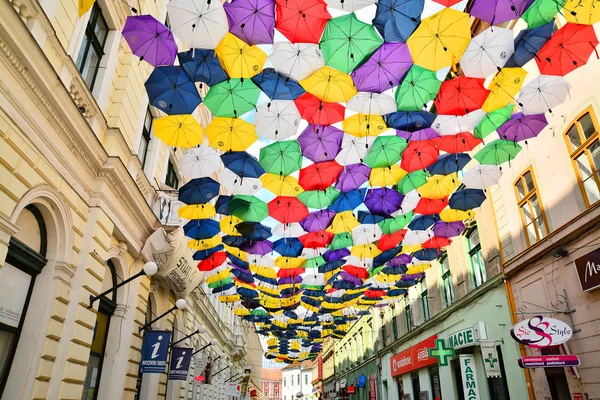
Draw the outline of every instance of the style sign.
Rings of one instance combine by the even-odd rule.
[[[190,364],[193,351],[193,348],[186,348],[174,347],[171,351],[171,357],[170,361],[168,379],[171,380],[187,380],[187,376],[189,371]]]
[[[579,280],[583,291],[589,291],[600,288],[600,248],[599,248],[579,258],[574,261]]]
[[[479,400],[480,398],[477,377],[477,373],[475,363],[475,357],[471,354],[466,355],[459,355],[461,373],[463,385],[464,397],[465,400]]]
[[[524,357],[518,360],[518,363],[521,368],[538,368],[561,367],[574,367],[580,365],[580,361],[577,355],[554,355],[552,356],[530,356]]]
[[[531,347],[546,347],[558,345],[566,342],[572,337],[572,331],[571,327],[562,321],[556,319],[544,317],[539,315],[519,322],[512,327],[510,333],[514,340]]]
[[[168,348],[169,346],[171,333],[168,331],[145,331],[142,349],[142,358],[140,364],[142,373],[164,373],[167,361]]]
[[[428,349],[434,346],[438,335],[434,335],[415,345],[393,356],[390,360],[390,367],[392,376],[396,376],[404,374],[408,372],[428,366],[433,365],[437,363],[437,359],[429,357]]]

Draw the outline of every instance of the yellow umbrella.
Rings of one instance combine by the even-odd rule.
[[[310,304],[303,302],[301,302],[301,305],[308,310],[316,313],[319,312],[319,308]]]
[[[327,229],[327,232],[337,234],[345,232],[351,232],[355,228],[361,225],[352,211],[344,211],[336,214],[331,224]]]
[[[440,220],[447,222],[453,222],[467,220],[475,217],[475,213],[471,210],[467,211],[458,210],[447,208],[440,213]]]
[[[527,72],[522,68],[504,68],[496,74],[489,86],[490,92],[486,100],[481,108],[487,113],[506,106],[515,99],[515,97],[523,85]]]
[[[235,226],[243,221],[239,218],[233,215],[232,215],[224,217],[221,221],[219,221],[221,231],[229,235],[236,236],[241,236],[241,234],[236,230]]]
[[[373,168],[370,173],[369,182],[370,186],[391,186],[396,184],[408,173],[398,165],[394,163],[391,167]]]
[[[277,257],[274,261],[275,265],[279,268],[287,269],[296,268],[301,268],[304,264],[305,260],[304,258],[296,257],[289,257],[279,256],[281,257]]]
[[[288,323],[284,321],[278,320],[274,320],[272,321],[273,325],[274,325],[281,328],[285,328],[284,329],[288,327]]]
[[[449,8],[444,9],[422,20],[419,26],[406,41],[415,64],[434,71],[451,66],[459,60],[471,40],[470,19],[469,14]]]
[[[277,196],[283,196],[294,197],[303,192],[304,190],[299,184],[297,179],[291,175],[283,176],[275,174],[268,173],[261,176],[260,179],[262,183],[264,188],[270,191]]]
[[[250,268],[249,266],[250,271],[256,274],[266,278],[276,279],[277,277],[276,271],[273,268],[269,267],[252,264],[250,264]]]
[[[374,280],[378,282],[384,283],[393,284],[397,282],[401,279],[402,275],[400,274],[391,274],[379,273],[373,277]]]
[[[205,250],[210,249],[222,243],[222,240],[221,236],[215,236],[213,237],[208,239],[200,240],[190,240],[188,243],[188,247],[192,249],[199,250]]]
[[[431,267],[431,264],[424,264],[420,265],[413,265],[409,266],[407,272],[405,273],[410,274],[422,273],[424,272]]]
[[[238,248],[226,245],[224,245],[224,247],[225,251],[238,258],[239,258],[244,261],[247,261],[247,253],[243,251]]]
[[[600,21],[600,7],[597,0],[567,0],[563,9],[563,14],[568,22],[591,25]],[[571,14],[575,11],[575,15]]]
[[[171,115],[156,119],[153,122],[155,136],[157,137],[169,146],[176,147],[192,148],[202,143],[204,130],[192,115],[186,114],[180,115]]]
[[[208,204],[194,204],[182,206],[178,211],[179,217],[186,219],[205,219],[213,217],[216,213],[215,207],[211,204],[207,203]]]
[[[215,117],[207,127],[206,132],[208,138],[211,146],[215,147],[224,151],[243,151],[259,139],[255,130],[255,125],[249,123],[239,118]]]
[[[257,74],[262,70],[267,58],[267,54],[255,45],[251,46],[246,43],[231,33],[227,33],[215,50],[217,57],[230,78],[250,78]]]
[[[206,278],[205,281],[208,284],[213,283],[224,280],[230,276],[230,269],[225,269],[213,275]]]
[[[434,175],[428,178],[426,183],[418,188],[416,189],[422,197],[433,199],[441,199],[451,194],[458,186],[460,182],[455,173],[447,175]]]
[[[224,303],[233,303],[241,300],[241,296],[237,294],[233,295],[226,295],[218,296],[219,301],[223,302]]]
[[[348,75],[332,68],[328,66],[324,66],[307,78],[299,81],[300,85],[308,92],[321,99],[328,102],[346,102],[357,93],[352,78]]]
[[[384,120],[381,115],[365,114],[356,114],[343,120],[342,123],[342,127],[343,131],[354,136],[360,137],[369,136],[377,136],[388,128]]]
[[[356,245],[351,248],[351,255],[356,256],[362,259],[367,258],[373,258],[382,253],[375,244],[363,244],[359,245]]]
[[[233,311],[234,314],[238,316],[245,316],[250,315],[250,311],[247,309],[243,307],[236,307]]]
[[[257,288],[261,293],[263,293],[267,294],[267,296],[271,297],[280,295],[280,291],[277,289],[273,289],[269,287],[261,286],[263,285],[258,285]]]
[[[415,244],[413,245],[406,245],[402,247],[402,253],[413,253],[417,251],[422,249],[422,245],[420,244]]]
[[[278,342],[279,342],[277,338],[271,338],[267,340],[267,344],[269,348],[272,348],[278,346]]]

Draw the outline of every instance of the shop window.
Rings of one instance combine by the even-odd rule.
[[[478,287],[484,283],[487,279],[487,274],[484,260],[481,248],[480,240],[477,227],[475,226],[468,230],[465,235],[467,239],[469,251],[468,252],[472,269],[473,281],[475,287]]]
[[[587,207],[597,202],[600,198],[600,147],[599,136],[600,126],[594,113],[592,108],[590,107],[573,122],[567,130],[564,135],[573,165],[584,200]]]
[[[0,396],[1,398],[11,368],[31,298],[36,278],[46,264],[47,234],[45,223],[41,213],[35,205],[28,205],[20,214],[16,224],[24,234],[22,238],[11,237],[5,262],[0,271]],[[7,292],[11,296],[6,296]]]
[[[428,294],[427,288],[423,289],[423,283],[421,282],[420,281],[419,286],[421,290],[420,300],[422,312],[423,322],[427,322],[430,318],[430,310]]]
[[[442,290],[443,306],[446,307],[450,306],[454,301],[454,295],[451,277],[451,273],[449,265],[449,260],[446,253],[445,253],[440,257],[439,262],[441,270]]]
[[[101,59],[104,55],[104,48],[108,35],[109,29],[100,7],[96,1],[92,7],[89,21],[86,27],[82,44],[78,55],[76,64],[80,72],[90,91],[93,91],[97,75],[100,68]]]
[[[533,171],[530,167],[515,181],[515,190],[521,217],[523,231],[524,231],[527,244],[529,246],[546,236],[548,232],[548,226],[543,207],[537,191],[537,187]]]
[[[412,389],[413,391],[413,398],[417,399],[420,394],[420,383],[418,370],[414,372],[411,372],[410,376]]]
[[[171,159],[169,159],[167,170],[167,174],[165,180],[165,184],[175,189],[178,189],[179,183],[179,179],[178,177]]]
[[[148,155],[148,151],[151,139],[152,126],[153,122],[153,116],[151,112],[149,107],[148,107],[145,114],[143,127],[138,150],[138,156],[140,160],[142,165],[142,169],[145,168]]]
[[[408,332],[412,331],[414,327],[413,324],[412,311],[411,306],[405,298],[404,318],[406,331]]]

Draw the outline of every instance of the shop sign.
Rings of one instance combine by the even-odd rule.
[[[390,360],[390,365],[392,376],[398,376],[417,369],[436,364],[438,360],[429,357],[428,349],[434,346],[438,335],[434,335],[415,345],[393,356]]]
[[[584,400],[583,394],[581,393],[573,393],[572,396],[573,400]]]
[[[323,361],[321,355],[319,355],[317,361],[317,376],[318,380],[322,380],[323,378]]]
[[[240,396],[241,392],[241,385],[237,383],[231,383],[231,382],[226,384],[225,389],[225,395],[230,396]]]
[[[347,382],[346,378],[342,378],[339,382],[340,387],[346,387],[347,383]]]
[[[32,279],[30,275],[7,263],[0,269],[0,323],[3,323],[14,328],[18,328],[22,315],[30,284]]]
[[[561,367],[575,367],[580,365],[580,361],[577,355],[553,355],[551,356],[527,356],[522,358],[518,360],[518,363],[521,368],[538,368]]]
[[[519,322],[512,327],[510,332],[512,337],[520,343],[533,347],[546,347],[558,345],[564,343],[570,339],[572,335],[572,331],[571,327],[562,321],[556,319],[544,317],[539,315]]]
[[[477,374],[474,355],[470,354],[466,355],[459,355],[461,373],[462,377],[463,387],[464,396],[465,400],[479,400],[480,397],[477,379]]]
[[[483,322],[479,322],[472,327],[471,327],[449,334],[446,340],[447,346],[456,349],[477,345],[479,340],[487,338],[486,334],[485,325]]]
[[[430,358],[437,359],[439,366],[447,366],[449,363],[449,359],[455,357],[455,352],[454,348],[450,347],[446,347],[446,342],[442,339],[436,339],[434,347],[428,349],[428,353]]]
[[[377,397],[376,392],[377,394],[376,385],[376,375],[374,374],[372,374],[369,379],[369,400],[376,400]]]
[[[483,355],[484,364],[487,378],[501,377],[501,372],[499,360],[497,350],[496,344],[494,340],[481,340],[480,342],[482,357]]]
[[[171,358],[170,362],[168,380],[187,380],[187,376],[189,371],[190,364],[193,351],[193,348],[187,348],[173,347],[171,351]]]
[[[170,331],[145,331],[142,347],[142,358],[140,364],[142,373],[164,373],[167,361],[167,357],[170,340]]]
[[[600,288],[600,248],[599,248],[579,258],[574,261],[581,287],[583,291],[589,291]]]

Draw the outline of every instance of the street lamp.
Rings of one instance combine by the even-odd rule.
[[[212,338],[209,341],[209,343],[203,347],[191,354],[194,355],[204,350],[210,346],[212,345],[216,345],[218,342],[216,339]]]
[[[143,275],[150,276],[154,275],[157,272],[158,268],[157,264],[151,261],[145,263],[141,271],[104,292],[103,292],[96,296],[90,295],[90,304],[88,305],[88,309],[92,307],[94,302],[100,298],[116,290],[120,287]]]
[[[169,347],[173,347],[179,343],[197,334],[202,334],[206,332],[206,328],[205,325],[201,325],[203,324],[199,325],[196,331],[175,342],[170,345]]]
[[[186,299],[178,299],[173,307],[162,314],[153,320],[149,322],[143,326],[139,328],[139,332],[142,332],[146,327],[150,326],[155,322],[159,320],[171,312],[177,309],[181,310],[187,308],[187,304],[185,300]]]
[[[296,394],[296,398],[299,399],[303,398],[303,396],[304,396],[302,392],[301,391]]]

